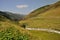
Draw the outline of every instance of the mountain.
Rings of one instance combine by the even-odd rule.
[[[40,28],[41,30],[41,28],[46,29],[50,29],[60,31],[60,1],[57,2],[49,5],[48,5],[41,7],[31,12],[29,15],[25,16],[24,20],[22,20],[18,23],[20,23],[20,25],[24,25],[25,23],[26,28],[38,28],[36,29]],[[48,32],[44,31],[36,30],[33,29],[33,30],[28,31],[30,32],[35,36],[38,38],[40,39],[38,40],[60,40],[60,34],[52,32]]]
[[[16,21],[22,20],[25,15],[15,13],[7,12],[0,11],[0,15],[1,15],[11,20]]]
[[[58,8],[59,6],[60,8],[60,1],[57,2],[53,4],[47,5],[39,8],[35,10],[30,13],[28,13],[30,14],[25,17],[27,20],[29,18],[38,16],[38,15],[43,13],[49,10]]]
[[[27,24],[28,27],[33,27],[38,28],[36,27],[41,28],[48,28],[58,30],[60,30],[60,1],[58,2],[56,2],[56,3],[45,6],[42,7],[35,10],[25,17],[25,19],[23,23]],[[21,22],[22,22],[22,21],[21,20]]]

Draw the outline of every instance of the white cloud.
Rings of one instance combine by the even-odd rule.
[[[27,5],[16,5],[16,7],[21,9],[26,8],[29,6]]]

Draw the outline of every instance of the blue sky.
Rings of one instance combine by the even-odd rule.
[[[0,0],[0,11],[7,11],[12,12],[16,13],[14,12],[22,14],[27,14],[33,10],[34,10],[42,6],[50,4],[55,2],[59,0]]]

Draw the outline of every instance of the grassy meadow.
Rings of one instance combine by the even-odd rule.
[[[60,30],[60,5],[59,7],[52,9],[49,10],[45,12],[40,14],[35,17],[30,18],[26,20],[21,21],[20,24],[26,24],[26,27],[35,28],[46,28],[53,29]]]

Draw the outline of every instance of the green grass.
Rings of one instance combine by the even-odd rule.
[[[30,18],[25,20],[20,21],[20,24],[23,24],[21,25],[26,24],[26,27],[37,28],[48,28],[53,29],[60,30],[60,13],[59,9],[60,11],[60,7],[53,9],[47,11],[47,12],[40,14],[35,17]]]
[[[60,40],[60,34],[52,33],[41,31],[31,31],[33,30],[29,31],[33,34],[32,35],[36,36],[39,40]]]
[[[24,22],[26,25],[26,27],[37,28],[48,28],[60,30],[60,19],[58,18],[50,18],[52,19],[48,18],[38,18],[34,19],[34,17],[32,21],[32,19],[30,19]]]
[[[28,32],[26,31],[22,28],[21,29],[18,25],[11,23],[13,22],[9,21],[11,22],[7,21],[4,22],[0,21],[0,40],[30,40],[30,36],[29,36]],[[25,32],[26,32],[27,32],[26,34]]]

